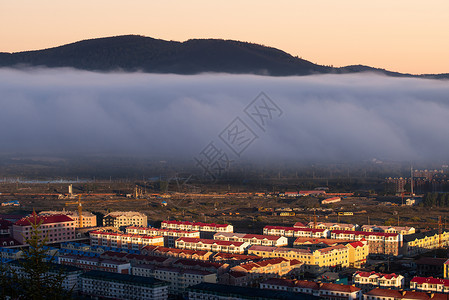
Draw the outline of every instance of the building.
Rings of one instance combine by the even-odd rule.
[[[428,277],[428,276],[439,277],[443,277],[444,273],[444,267],[446,260],[448,259],[444,258],[422,257],[415,261],[417,268],[417,276]]]
[[[341,198],[339,197],[330,197],[332,198],[328,198],[321,201],[321,204],[324,205],[334,203],[340,202],[341,200]]]
[[[109,226],[117,228],[128,226],[141,226],[146,227],[148,224],[146,215],[142,213],[138,212],[131,212],[133,211],[123,212],[119,211],[117,212],[112,212],[104,216],[103,221],[103,226]]]
[[[449,279],[442,279],[430,277],[414,277],[410,282],[410,289],[413,290],[421,291],[430,292],[449,293]]]
[[[388,226],[368,225],[363,225],[361,228],[362,231],[371,232],[378,232],[393,233],[397,233],[403,235],[403,236],[415,233],[415,229],[414,227],[402,226]]]
[[[326,238],[316,238],[304,237],[300,237],[294,240],[293,247],[298,248],[306,249],[310,249],[314,250],[324,248],[341,244],[346,244],[351,242],[353,241],[347,240],[338,240]]]
[[[323,238],[327,238],[330,232],[326,229],[318,229],[302,227],[303,228],[297,227],[298,228],[293,227],[275,226],[265,226],[263,230],[263,235],[270,235],[290,237],[304,237]]]
[[[241,254],[245,252],[245,250],[251,245],[247,242],[243,242],[223,241],[210,239],[190,238],[178,238],[175,243],[177,248],[182,249],[199,250],[203,250],[217,252],[233,253],[237,253]]]
[[[32,215],[21,219],[12,225],[13,238],[21,244],[25,244],[27,239],[31,237],[33,231],[32,224],[40,224],[38,229],[39,233],[38,234],[40,239],[47,237],[48,243],[62,242],[75,239],[75,231],[76,225],[74,220],[66,215],[62,215],[40,216],[34,213]]]
[[[444,273],[444,277],[445,279],[449,279],[449,259],[445,261],[443,268]]]
[[[11,236],[12,227],[13,223],[7,220],[1,219],[0,220],[0,238],[6,238]]]
[[[139,250],[148,245],[160,246],[164,246],[164,238],[161,236],[148,236],[144,235],[126,234],[113,232],[95,231],[91,231],[89,237],[90,235],[90,244],[93,246],[102,246],[118,248],[124,249],[128,249]]]
[[[164,246],[167,247],[171,247],[171,248],[175,247],[175,242],[177,238],[181,237],[185,237],[200,238],[200,232],[198,231],[177,230],[173,229],[164,229],[148,227],[130,226],[126,228],[126,233],[130,234],[134,234],[150,236],[164,236]]]
[[[125,262],[117,260],[109,259],[102,259],[97,257],[70,255],[62,255],[58,257],[58,263],[64,265],[74,266],[78,268],[85,270],[83,271],[97,270],[115,273],[130,274],[131,266],[129,262]]]
[[[203,282],[213,283],[217,283],[217,274],[212,272],[201,270],[177,268],[178,267],[161,267],[152,265],[144,264],[134,265],[132,268],[132,274],[134,275],[146,277],[151,277],[168,282],[170,283],[169,290],[169,294],[178,294],[184,292],[186,288]]]
[[[399,290],[404,288],[404,277],[401,275],[393,273],[389,274],[383,273],[370,272],[366,272],[358,271],[353,276],[353,282],[355,286],[360,288],[365,291],[368,291],[377,288],[392,289]]]
[[[77,228],[79,228],[79,221],[78,212],[76,211],[67,211],[63,210],[61,211],[43,211],[38,214],[40,215],[44,215],[48,216],[53,215],[66,215],[73,219],[75,221],[76,227]],[[83,211],[82,214],[82,227],[93,227],[97,226],[97,219],[96,215],[92,214],[91,212]]]
[[[233,286],[221,284],[202,283],[188,288],[187,291],[189,300],[203,300],[207,299],[212,300],[279,300],[307,300],[318,299],[320,298],[312,295],[302,294],[278,290],[263,290],[258,288],[254,288],[237,286]]]
[[[273,278],[265,281],[260,284],[261,289],[290,291],[291,292],[308,294],[321,298],[319,299],[338,300],[346,299],[351,300],[358,300],[362,299],[362,293],[361,289],[351,285],[346,285],[330,283],[320,283],[311,281],[282,279]]]
[[[339,245],[315,250],[280,247],[256,246],[252,246],[248,249],[248,253],[254,255],[266,258],[281,257],[288,259],[295,259],[304,263],[304,270],[313,273],[323,272],[330,269],[341,267],[358,266],[366,262],[366,256],[368,253],[368,246],[366,242],[359,242],[361,245]],[[361,258],[360,252],[365,254],[364,258]],[[354,261],[357,257],[361,261]]]
[[[150,299],[155,300],[164,300],[168,299],[168,289],[169,283],[149,277],[145,277],[126,274],[110,273],[107,272],[94,270],[81,275],[81,293],[86,296],[95,297],[106,298],[142,300]]]
[[[295,259],[291,260],[279,257],[255,262],[249,262],[238,265],[231,268],[231,272],[240,273],[246,275],[241,277],[237,285],[231,278],[229,284],[233,285],[250,286],[260,283],[260,280],[276,277],[291,275],[299,275],[303,263]]]
[[[212,253],[211,251],[193,250],[182,249],[157,246],[146,246],[142,248],[141,253],[144,255],[151,255],[169,257],[197,260],[208,261]]]
[[[216,240],[231,241],[246,242],[252,245],[273,246],[288,246],[288,239],[282,236],[262,235],[253,234],[235,233],[229,233],[217,233],[212,237]]]
[[[426,300],[448,300],[447,295],[443,294],[412,291],[402,291],[376,288],[364,294],[363,297],[364,300],[398,300],[402,299],[407,300],[415,299]]]
[[[374,254],[399,255],[402,244],[402,235],[395,233],[372,232],[360,231],[355,231],[333,230],[330,235],[332,239],[336,239],[353,240],[358,241],[364,239],[369,242],[368,243],[370,253]]]
[[[73,290],[71,291],[77,292],[80,288],[79,283],[79,279],[82,273],[82,270],[73,266],[63,266],[53,263],[47,263],[50,270],[44,274],[48,280],[55,279],[63,272],[65,276],[62,283],[62,288],[68,291]],[[16,275],[20,277],[27,278],[28,273],[24,272],[24,269],[22,265],[19,260],[14,260],[9,263],[9,265]]]
[[[449,245],[449,230],[443,229],[441,236],[441,240],[438,230],[434,230],[418,233],[408,235],[404,236],[404,245],[402,250],[402,254],[409,256],[413,256],[435,249],[439,248],[440,246],[444,247]]]
[[[209,232],[233,232],[233,226],[229,224],[204,223],[200,222],[178,221],[163,221],[161,224],[161,228],[181,230],[189,230]]]
[[[314,223],[315,222],[309,222],[306,227],[313,228],[323,229],[334,230],[340,230],[355,231],[358,227],[359,226],[355,224],[337,223],[336,223],[317,222],[316,227]],[[295,224],[294,227],[300,227]]]

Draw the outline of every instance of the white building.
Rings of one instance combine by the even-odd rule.
[[[209,239],[191,238],[178,238],[175,243],[176,248],[182,249],[197,250],[203,250],[216,252],[235,253],[241,254],[245,252],[245,250],[251,245],[247,242],[220,241],[218,240]]]
[[[401,275],[393,273],[389,274],[372,272],[367,272],[357,271],[353,276],[353,282],[355,286],[361,288],[365,291],[368,291],[375,288],[395,289],[398,290],[404,288],[404,277]]]
[[[211,232],[233,232],[233,226],[229,224],[204,223],[200,222],[178,221],[163,221],[161,224],[161,228],[173,229],[182,230],[191,230]]]
[[[126,249],[139,250],[148,245],[160,246],[164,246],[164,238],[161,236],[147,236],[143,235],[127,234],[111,232],[96,231],[92,231],[90,234],[90,246],[104,246],[118,248]]]
[[[152,278],[125,274],[112,273],[100,271],[90,271],[81,275],[81,290],[82,294],[92,297],[137,300],[164,300],[168,299],[168,289],[169,283]]]
[[[265,226],[263,230],[263,234],[266,235],[284,236],[289,237],[304,237],[323,238],[327,238],[329,235],[329,230],[325,229],[321,229],[317,228],[318,229],[303,227],[295,227],[273,226]]]
[[[288,239],[283,236],[261,235],[254,234],[234,233],[216,233],[213,238],[216,240],[230,241],[245,242],[252,244],[250,245],[274,246],[280,247],[281,246],[288,246]]]
[[[126,233],[131,234],[139,235],[154,236],[164,236],[164,246],[169,248],[175,247],[175,242],[177,238],[181,237],[185,237],[200,238],[200,231],[175,230],[177,229],[164,229],[147,227],[130,226],[126,228]]]

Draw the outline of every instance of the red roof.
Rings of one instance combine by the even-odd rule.
[[[168,224],[187,225],[197,226],[204,227],[225,227],[229,226],[229,224],[225,224],[207,223],[198,222],[180,221],[163,221],[162,223]]]
[[[442,279],[430,277],[415,277],[409,282],[414,283],[421,284],[425,283],[432,284],[436,284],[440,285],[442,284],[445,286],[449,286],[449,279]]]
[[[386,289],[376,288],[372,290],[365,293],[365,295],[369,296],[373,296],[389,298],[400,299],[417,299],[424,300],[428,299],[437,300],[448,300],[448,294],[434,293],[429,293],[413,291],[402,291]]]
[[[400,275],[393,273],[388,274],[386,273],[377,273],[373,271],[371,272],[365,272],[359,271],[355,273],[356,277],[358,274],[360,277],[364,277],[367,278],[371,276],[376,276],[382,278],[389,279],[396,278]]]
[[[351,285],[347,285],[330,283],[322,283],[321,287],[320,285],[320,290],[337,291],[341,292],[352,293],[356,292],[361,291],[361,289]]]
[[[7,220],[1,219],[0,220],[0,229],[7,229],[11,226],[12,226],[13,223]]]
[[[185,237],[181,237],[176,240],[177,241],[181,241],[189,243],[200,243],[200,242],[204,244],[214,244],[224,246],[234,246],[239,247],[243,245],[245,243],[241,242],[229,241],[225,241],[209,239],[193,238]]]
[[[32,224],[38,224],[42,222],[42,224],[60,223],[69,222],[73,222],[74,220],[68,216],[60,214],[61,215],[56,215],[42,216],[34,214],[34,215],[29,216],[21,219],[15,223],[14,224],[14,225],[21,226],[29,226]]]

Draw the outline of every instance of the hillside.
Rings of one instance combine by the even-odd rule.
[[[129,72],[136,71],[155,73],[194,74],[206,72],[214,72],[238,74],[254,74],[278,76],[301,75],[320,73],[350,73],[366,71],[375,71],[394,76],[411,76],[406,74],[402,74],[364,66],[351,66],[340,68],[334,68],[315,64],[277,49],[256,44],[229,40],[211,39],[196,39],[183,42],[168,41],[135,35],[120,36],[85,40],[49,49],[12,53],[0,53],[0,67],[31,66],[62,67],[71,67],[84,70],[103,71],[113,71],[120,70]],[[434,77],[445,78],[448,74],[428,75]]]

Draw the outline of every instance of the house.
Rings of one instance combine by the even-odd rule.
[[[430,277],[414,277],[410,282],[410,289],[420,291],[430,292],[449,293],[449,279],[442,279]]]
[[[265,226],[263,230],[263,234],[266,235],[282,236],[289,237],[304,237],[323,238],[327,238],[330,232],[326,229],[318,229],[302,227],[295,227],[273,226]]]
[[[144,213],[129,211],[125,212],[121,211],[115,211],[117,212],[112,212],[108,214],[103,217],[103,226],[109,226],[117,228],[134,225],[135,226],[147,226],[148,222],[147,221],[147,217]]]
[[[93,246],[104,246],[117,248],[139,250],[148,245],[163,246],[164,244],[164,238],[161,236],[154,236],[138,235],[118,233],[114,232],[97,231],[93,231],[89,233],[90,243]]]
[[[171,229],[184,230],[192,230],[210,232],[233,232],[233,226],[229,224],[204,223],[200,222],[178,221],[163,221],[161,224],[161,228]]]
[[[177,230],[175,229],[164,229],[148,227],[136,226],[130,226],[126,228],[126,233],[131,234],[136,234],[150,236],[164,236],[164,246],[167,247],[171,247],[171,248],[175,247],[175,240],[180,237],[187,237],[200,238],[200,231]]]
[[[433,293],[420,292],[416,291],[402,291],[387,289],[376,288],[368,292],[364,293],[363,300],[398,300],[403,299],[409,300],[413,299],[426,300],[448,300],[447,295],[443,294]]]
[[[311,228],[315,228],[333,230],[340,230],[355,231],[358,227],[359,226],[355,224],[337,223],[322,222],[318,222],[317,221],[316,226],[314,222],[309,222],[307,225],[307,227]]]
[[[401,275],[393,273],[389,274],[386,273],[368,272],[359,271],[353,274],[353,282],[355,286],[360,288],[364,291],[368,291],[377,288],[392,289],[399,290],[404,288],[404,277]]]

